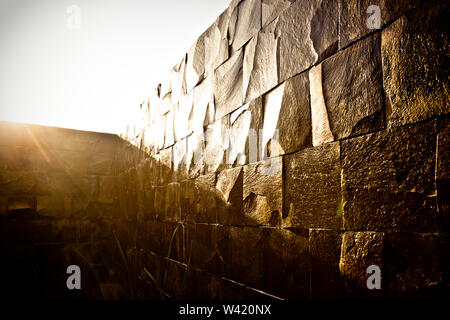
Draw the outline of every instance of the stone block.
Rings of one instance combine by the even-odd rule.
[[[341,193],[341,181],[340,148],[339,143],[332,143],[318,147],[305,149],[299,152],[285,157],[283,162],[285,180],[284,189],[283,225],[290,227],[313,228],[324,228],[338,230],[342,229],[343,225],[343,207],[344,205]]]
[[[203,79],[205,71],[205,34],[202,34],[196,41],[193,45],[189,50],[187,54],[186,67],[185,80],[186,78],[186,89],[188,93]]]
[[[244,166],[243,173],[243,212],[246,223],[254,225],[280,225],[282,214],[283,188],[282,159],[279,157]]]
[[[227,60],[229,56],[228,47],[228,43],[227,34],[229,18],[228,14],[225,10],[213,24],[205,33],[205,74],[208,75],[213,74],[215,69]]]
[[[276,21],[274,21],[252,38],[252,40],[245,46],[243,71],[245,102],[249,101],[260,96],[274,87],[278,84],[277,56],[278,40],[278,35],[275,33]]]
[[[335,139],[339,139],[378,130],[384,127],[381,61],[380,40],[380,34],[374,34],[324,61],[322,67],[323,94],[328,113],[331,130]]]
[[[383,65],[383,78],[386,97],[388,127],[392,127],[421,121],[438,115],[450,113],[447,59],[448,56],[445,49],[448,45],[448,23],[444,23],[449,10],[448,3],[433,7],[428,10],[420,10],[414,13],[399,18],[382,32],[382,42],[381,46]]]
[[[243,218],[242,214],[243,192],[243,171],[242,167],[241,167],[224,170],[218,174],[217,178],[216,187],[218,194],[217,206],[218,212],[218,223],[225,225],[232,225],[239,224]]]
[[[239,2],[239,3],[234,10],[237,12],[234,28],[231,29],[235,31],[231,35],[231,43],[232,53],[238,50],[261,29],[261,0],[244,0]]]
[[[219,119],[243,105],[244,95],[243,88],[243,64],[244,50],[242,49],[233,54],[226,62],[216,69],[214,76],[214,99],[216,111],[215,118],[217,120]]]
[[[187,139],[186,164],[186,169],[190,178],[194,178],[205,173],[205,139],[203,129],[200,129],[193,132]]]
[[[372,265],[377,265],[382,271],[384,263],[383,254],[384,234],[377,232],[344,232],[342,240],[342,244],[341,255],[339,265],[340,272],[352,294],[356,295],[358,291],[369,295],[370,290],[367,289],[367,279],[369,276],[367,273],[367,268]]]
[[[192,113],[189,117],[189,127],[190,131],[198,130],[205,126],[214,122],[215,110],[214,102],[213,81],[213,76],[209,76],[203,80],[200,84],[195,87],[193,91],[193,108]]]
[[[270,293],[285,299],[308,299],[310,288],[310,270],[308,235],[304,235],[297,231],[292,230],[264,228],[262,231],[262,250],[263,290]]]
[[[222,169],[227,166],[226,161],[226,153],[229,147],[229,116],[226,116],[206,127],[204,134],[205,142],[204,157],[203,159],[206,166],[206,172],[215,172]]]
[[[304,73],[288,80],[271,91],[264,96],[264,124],[262,141],[263,155],[271,157],[285,154],[297,151],[307,146],[311,145],[311,116],[309,92],[309,82],[308,75]]]
[[[280,35],[278,54],[280,58],[279,63],[279,74],[278,78],[279,82],[283,81],[305,70],[315,63],[325,58],[337,50],[338,40],[338,1],[328,0],[316,0],[312,1],[296,1],[280,15],[275,32]]]
[[[341,150],[343,187],[345,204],[344,209],[344,225],[345,229],[360,230],[406,232],[432,232],[437,230],[436,196],[435,191],[436,131],[436,121],[367,135],[347,140],[342,142]]]
[[[285,10],[296,0],[262,0],[261,3],[262,7],[261,11],[262,21],[262,27],[264,27],[280,16],[284,10]]]

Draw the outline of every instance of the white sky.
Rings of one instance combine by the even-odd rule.
[[[155,84],[164,79],[169,69],[179,62],[198,36],[202,34],[228,6],[230,0],[16,0],[0,0],[0,120],[23,122],[94,131],[119,133],[127,122],[134,117],[139,105],[150,93]],[[66,12],[69,5],[77,5],[81,10],[81,24],[79,30],[72,30],[67,27],[67,21],[71,15]]]

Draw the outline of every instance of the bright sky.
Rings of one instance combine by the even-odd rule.
[[[178,63],[194,42],[228,6],[229,0],[14,0],[0,0],[0,120],[39,124],[93,131],[119,133],[127,122],[135,116],[139,105],[150,93],[151,88],[166,77],[169,69]],[[76,12],[68,9],[73,4],[80,9],[80,29],[72,29],[77,26]]]

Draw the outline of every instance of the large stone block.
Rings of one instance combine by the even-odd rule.
[[[186,81],[186,89],[188,93],[203,79],[205,71],[205,34],[202,34],[196,41],[190,49],[187,54],[185,77]]]
[[[282,159],[279,157],[244,166],[243,187],[243,213],[247,224],[258,225],[279,225],[281,221],[282,213],[283,185],[282,166]]]
[[[192,132],[191,126],[189,124],[189,119],[193,109],[194,103],[193,105],[194,99],[192,92],[185,96],[182,96],[180,100],[174,107],[174,137],[176,142],[184,138]]]
[[[433,7],[429,10],[421,10],[409,15],[400,18],[382,32],[382,50],[384,86],[386,94],[387,113],[388,125],[392,127],[421,121],[437,115],[450,113],[448,74],[447,60],[448,56],[448,23],[443,23],[446,19],[449,10],[448,4]]]
[[[264,93],[275,87],[278,83],[277,57],[278,37],[275,33],[276,21],[274,21],[256,35],[245,47],[244,64],[243,68],[244,90],[244,102],[247,102],[262,95]]]
[[[247,104],[233,112],[230,116],[229,141],[229,146],[227,150],[226,159],[226,163],[232,165],[236,164],[241,166],[247,162],[246,155],[246,145],[250,132],[250,127],[252,115],[251,112],[248,112],[249,104]]]
[[[324,228],[338,230],[343,228],[343,202],[341,194],[341,181],[340,148],[339,143],[331,143],[319,147],[309,148],[288,156],[284,157],[284,175],[285,179],[284,189],[283,224],[290,227],[315,228]]]
[[[418,125],[367,135],[348,140],[342,142],[341,154],[343,174],[342,173],[344,196],[344,225],[345,229],[358,230],[410,232],[433,232],[437,230],[437,220],[435,186],[436,136],[436,122],[432,121]]]
[[[407,11],[418,6],[418,4],[425,1],[419,0],[398,0],[394,1],[384,0],[346,0],[340,2],[340,16],[339,25],[340,29],[339,36],[339,47],[342,48],[370,33],[377,30],[376,27],[379,22],[379,27],[381,28],[394,19],[398,17]],[[371,6],[377,6],[380,10],[378,19],[376,8],[372,8]],[[369,26],[374,26],[370,28]]]
[[[377,265],[382,271],[384,264],[383,253],[384,235],[383,233],[375,232],[346,232],[343,234],[341,254],[339,265],[340,272],[350,290],[351,293],[356,295],[357,292],[361,292],[369,294],[366,283],[369,276],[367,273],[367,268],[372,265]]]
[[[322,59],[336,51],[338,40],[338,1],[328,0],[315,0],[313,1],[296,1],[280,15],[277,25],[276,33],[280,35],[278,54],[280,58],[279,65],[279,81],[283,81],[303,71]]]
[[[325,98],[331,130],[336,140],[381,129],[384,125],[383,106],[380,40],[380,34],[376,34],[365,39],[324,61],[322,67],[323,94]]]
[[[231,34],[231,47],[233,52],[238,50],[254,35],[261,29],[261,0],[242,0],[236,7],[232,15],[236,16],[235,24],[232,28],[233,32]]]
[[[230,239],[231,255],[230,274],[232,279],[239,282],[254,288],[262,288],[262,232],[260,228],[244,227],[229,227]]]
[[[309,92],[309,84],[308,75],[304,73],[288,80],[265,95],[264,100],[264,124],[262,142],[262,147],[265,155],[270,157],[277,156],[297,151],[304,147],[311,145],[311,116]]]
[[[205,139],[203,129],[200,129],[193,132],[187,139],[186,163],[186,167],[188,174],[190,178],[194,178],[205,173]]]
[[[187,139],[182,139],[174,144],[173,149],[173,153],[172,157],[173,159],[173,163],[174,177],[175,175],[177,181],[179,181],[187,178],[188,176],[188,169],[186,157],[187,153]]]
[[[244,50],[242,49],[233,54],[226,62],[216,69],[214,76],[214,92],[216,112],[215,119],[219,119],[243,105],[244,95],[243,88],[243,64]]]
[[[213,74],[215,69],[228,59],[229,55],[228,48],[228,27],[229,19],[228,12],[226,11],[219,16],[219,17],[213,24],[205,33],[205,74],[208,75]]]
[[[308,234],[304,235],[297,231],[281,229],[264,228],[262,231],[262,253],[263,285],[263,290],[280,297],[287,299],[308,299],[310,288],[310,268]]]
[[[200,84],[195,87],[193,91],[193,105],[192,114],[189,115],[189,127],[190,131],[194,131],[199,129],[214,122],[215,115],[214,94],[213,90],[214,90],[213,76],[209,76],[203,80]]]

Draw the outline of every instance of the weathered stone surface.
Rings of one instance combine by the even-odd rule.
[[[200,129],[193,132],[187,139],[186,163],[186,167],[188,174],[190,178],[194,178],[200,175],[204,174],[205,168],[204,151],[205,153],[205,141],[203,129]]]
[[[380,129],[384,127],[383,111],[380,45],[380,34],[375,34],[369,38],[365,39],[324,61],[322,68],[323,91],[332,133],[336,140]]]
[[[190,256],[191,266],[210,272],[217,275],[225,275],[228,273],[230,261],[230,245],[228,228],[221,226],[195,224],[193,225],[188,225],[186,231],[187,252],[188,260]]]
[[[341,182],[340,149],[339,143],[331,143],[321,147],[309,148],[285,157],[283,166],[285,171],[284,198],[283,216],[284,218],[283,225],[291,227],[339,229],[343,228],[343,205],[341,193]]]
[[[217,214],[218,210],[216,206],[221,205],[219,201],[218,203],[216,191],[215,192],[216,177],[214,173],[200,176],[195,180],[195,186],[197,195],[196,197],[197,201],[195,207],[195,216],[192,222],[205,223],[217,223]]]
[[[319,229],[309,229],[309,249],[311,268],[311,284],[310,299],[338,299],[343,296],[344,287],[341,275],[340,276],[339,265],[341,252],[342,238],[342,233],[333,230]]]
[[[437,193],[439,209],[439,213],[441,217],[441,221],[440,225],[442,230],[448,231],[450,228],[450,120],[447,118],[439,123],[439,129],[437,141],[437,153],[436,176]]]
[[[229,146],[229,116],[226,116],[206,127],[204,134],[205,138],[205,145],[204,162],[206,165],[207,172],[215,172],[222,169],[222,168],[226,167],[226,151]]]
[[[249,101],[260,96],[264,93],[273,88],[278,84],[277,59],[278,36],[275,34],[276,20],[261,31],[246,45],[245,50],[243,71],[245,102]]]
[[[232,55],[226,62],[216,69],[214,76],[214,92],[216,112],[215,119],[219,119],[241,106],[242,106],[244,98],[243,87],[243,64],[244,50],[239,50]]]
[[[254,35],[261,29],[261,0],[242,0],[235,9],[237,12],[237,16],[236,23],[232,39],[231,47],[233,52],[239,49]]]
[[[264,124],[262,146],[265,151],[264,155],[272,157],[297,151],[306,146],[311,145],[311,115],[309,93],[309,82],[307,74],[305,73],[288,80],[267,94],[264,98]]]
[[[243,227],[229,227],[231,254],[230,274],[233,279],[239,282],[254,288],[261,288],[262,276],[262,232],[260,228]]]
[[[449,76],[447,62],[449,49],[448,44],[448,24],[442,22],[446,20],[448,9],[448,4],[434,7],[427,11],[423,9],[412,15],[403,16],[396,21],[382,32],[382,48],[384,85],[386,94],[387,113],[388,125],[392,127],[421,121],[437,115],[450,113],[449,92],[448,80]]]
[[[280,34],[278,54],[280,58],[279,65],[279,81],[283,81],[303,71],[315,63],[321,60],[332,53],[337,49],[338,35],[338,2],[327,0],[315,0],[313,1],[296,1],[282,13],[277,24],[276,34]]]
[[[366,282],[368,277],[367,272],[367,268],[372,265],[378,265],[382,271],[384,266],[383,251],[383,242],[384,234],[377,232],[346,232],[343,234],[341,256],[339,266],[340,272],[347,284],[352,289],[365,289],[365,292],[368,292]]]
[[[164,148],[167,148],[173,145],[175,141],[174,136],[174,114],[173,110],[171,110],[163,116],[163,120],[165,124],[165,133]]]
[[[334,139],[332,132],[331,132],[329,120],[325,102],[323,93],[322,80],[322,64],[312,68],[309,72],[310,95],[311,99],[311,111],[312,133],[312,142],[313,146],[319,146],[325,143],[333,141]]]
[[[192,112],[194,104],[193,94],[192,92],[187,95],[182,97],[178,103],[174,107],[175,112],[174,113],[174,138],[176,142],[184,138],[192,132],[189,122],[190,116]]]
[[[365,35],[376,30],[368,28],[368,21],[375,25],[377,21],[374,10],[369,10],[369,6],[374,5],[378,6],[380,9],[380,27],[382,27],[405,12],[418,6],[419,2],[425,2],[421,0],[398,0],[394,1],[382,0],[347,0],[345,1],[341,1],[340,10],[340,21],[339,25],[340,29],[339,36],[339,47],[342,48],[359,39]]]
[[[434,178],[436,153],[436,121],[427,123],[363,136],[342,142],[342,148],[341,153],[343,174],[342,178],[345,203],[344,208],[344,225],[346,229],[360,230],[410,232],[414,231],[427,232],[436,231],[437,225],[435,182]]]
[[[172,147],[159,151],[159,160],[160,178],[160,183],[162,184],[166,184],[170,182],[171,182],[173,172],[172,171],[172,163],[173,165],[172,156]]]
[[[295,0],[262,0],[261,3],[262,7],[261,11],[262,19],[262,27],[264,27],[268,24],[272,22],[274,20],[285,10],[290,6],[292,2],[295,2]]]
[[[448,238],[429,235],[425,236],[394,234],[386,234],[383,247],[383,289],[395,292],[402,292],[406,295],[410,294],[414,294],[414,291],[424,291],[423,294],[429,296],[433,289],[437,289],[444,284],[445,281],[442,274],[448,272],[449,260],[449,251]]]
[[[228,47],[228,43],[227,34],[229,18],[227,11],[224,11],[214,23],[205,33],[205,74],[208,75],[213,74],[215,69],[227,60],[229,56]]]
[[[199,129],[205,126],[214,122],[215,112],[214,97],[213,88],[214,90],[213,81],[213,76],[210,76],[202,81],[199,85],[194,88],[193,95],[193,108],[192,113],[189,118],[189,127],[191,131]]]
[[[117,188],[116,190],[117,178],[114,176],[101,176],[103,177],[98,177],[98,192],[97,201],[101,203],[110,204],[114,203],[117,197]]]
[[[183,140],[177,142],[173,147],[173,156],[172,154],[173,162],[173,167],[174,173],[177,178],[177,180],[181,180],[187,178],[188,176],[188,168],[186,159],[187,149],[187,139],[183,139]]]
[[[280,158],[273,158],[260,162],[244,166],[243,187],[243,197],[244,201],[243,208],[243,212],[246,218],[246,223],[257,225],[277,225],[281,222],[283,196],[282,192],[283,188],[282,165],[282,159]]]
[[[181,97],[187,94],[186,86],[185,77],[186,63],[186,59],[184,56],[183,59],[176,65],[172,68],[171,73],[172,95],[172,99],[174,103],[180,101]]]
[[[251,114],[250,123],[250,130],[247,138],[246,147],[246,152],[245,152],[247,163],[253,163],[263,159],[262,152],[261,144],[259,139],[263,140],[262,139],[263,127],[264,122],[263,111],[263,98],[259,97],[251,101],[246,111]]]
[[[243,217],[242,213],[243,193],[243,171],[241,167],[224,170],[218,174],[217,179],[216,188],[219,194],[218,201],[219,210],[218,211],[218,223],[226,225],[235,225],[242,224]]]
[[[249,104],[247,104],[235,111],[230,115],[229,146],[228,151],[227,149],[226,163],[233,165],[233,164],[242,165],[246,163],[246,155],[245,151],[247,139],[249,135],[252,114],[246,110],[248,110]]]
[[[188,93],[203,79],[205,71],[205,34],[202,34],[196,41],[190,49],[187,54],[185,80],[186,78],[186,89]]]
[[[309,250],[308,235],[305,235],[295,230],[273,229],[264,228],[262,231],[262,255],[263,287],[264,291],[271,293],[286,299],[305,299],[309,298],[310,284]]]

